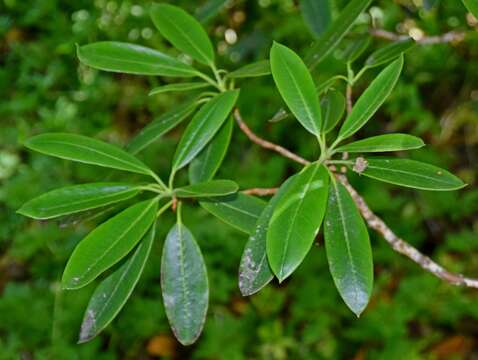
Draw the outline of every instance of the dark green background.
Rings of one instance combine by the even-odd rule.
[[[164,236],[174,220],[169,216],[160,219],[157,241],[145,272],[128,304],[101,337],[84,345],[76,345],[77,333],[93,285],[79,291],[60,292],[59,280],[70,251],[98,220],[80,222],[71,218],[61,222],[38,222],[14,214],[23,202],[48,190],[68,184],[101,180],[109,175],[104,170],[55,159],[27,151],[20,145],[25,138],[42,132],[63,131],[94,136],[123,146],[138,129],[179,102],[182,95],[146,96],[149,89],[162,83],[159,79],[102,73],[79,65],[75,55],[75,43],[84,44],[100,40],[130,41],[175,53],[155,31],[147,15],[148,1],[88,0],[2,0],[0,8],[0,359],[144,359],[169,352],[177,359],[469,359],[478,357],[478,290],[456,288],[438,280],[392,250],[381,238],[372,233],[376,280],[371,304],[359,320],[349,311],[338,296],[326,266],[322,239],[297,272],[281,286],[271,285],[251,298],[241,298],[237,286],[237,268],[246,237],[216,220],[193,204],[185,209],[184,222],[193,231],[203,251],[208,267],[211,290],[211,303],[205,330],[197,344],[189,348],[180,347],[171,336],[162,305],[159,281],[159,257]],[[372,15],[378,25],[392,31],[408,31],[415,26],[432,35],[454,30],[470,32],[463,43],[416,47],[408,53],[400,82],[388,101],[359,136],[398,131],[421,136],[429,146],[409,156],[450,169],[470,185],[461,192],[437,193],[406,190],[357,177],[351,179],[374,209],[401,236],[450,269],[478,277],[478,191],[476,187],[478,163],[478,27],[459,1],[442,1],[428,13],[420,5],[421,1],[375,1],[354,32],[364,33]],[[286,0],[235,1],[205,24],[220,52],[220,66],[231,70],[246,62],[267,58],[272,39],[282,42],[304,55],[312,40],[294,1]],[[270,77],[241,82],[240,108],[246,121],[258,133],[311,159],[318,154],[314,141],[292,118],[276,123],[266,121],[283,105]],[[299,167],[252,144],[236,129],[232,145],[219,175],[237,181],[242,188],[277,186]],[[182,131],[181,126],[142,154],[143,160],[166,177],[172,155]],[[316,80],[344,70],[344,64],[332,57],[317,68]],[[173,1],[194,13],[206,1]],[[224,41],[224,30],[235,29],[239,40],[232,46]],[[377,72],[371,70],[359,83],[354,92],[360,93]],[[386,42],[375,39],[368,53]],[[113,173],[114,179],[124,179],[123,173]],[[347,1],[336,1],[337,9]]]

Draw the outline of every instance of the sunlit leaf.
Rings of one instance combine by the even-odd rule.
[[[193,67],[159,51],[133,44],[119,42],[105,41],[90,44],[78,47],[77,51],[79,60],[86,65],[100,70],[141,75],[155,75],[181,77],[191,77],[196,76],[197,72]]]
[[[371,247],[368,232],[365,224],[352,198],[345,187],[340,182],[329,185],[329,196],[324,223],[324,235],[326,251],[330,271],[336,286],[342,298],[350,309],[359,317],[370,300],[373,284],[373,264]]]
[[[338,139],[344,139],[352,135],[365,125],[389,96],[396,84],[400,75],[403,65],[403,56],[400,56],[399,58],[389,65],[376,77],[354,105],[352,111],[343,124],[339,132]]]
[[[462,180],[447,171],[436,166],[414,160],[393,158],[366,158],[367,166],[360,174],[379,180],[402,186],[426,190],[445,191],[456,190],[465,186]]]
[[[371,54],[366,60],[365,65],[370,68],[378,66],[389,62],[396,59],[398,57],[415,46],[415,42],[412,38],[408,38],[410,39],[393,42],[385,46],[380,48]]]
[[[185,82],[187,83],[182,83],[170,84],[162,86],[157,87],[151,90],[148,95],[152,96],[169,92],[183,92],[195,90],[211,86],[210,84],[202,82]]]
[[[179,198],[183,197],[184,198],[213,197],[224,196],[232,194],[238,191],[239,187],[236,183],[230,180],[212,180],[206,182],[198,183],[178,188],[174,190],[174,194]]]
[[[163,36],[179,50],[189,55],[199,62],[204,64],[211,65],[214,63],[214,52],[212,44],[206,32],[199,22],[192,16],[182,9],[172,5],[162,3],[158,4],[157,3],[152,5],[150,13],[152,21]]]
[[[164,244],[161,265],[161,283],[164,306],[172,331],[181,344],[188,345],[194,343],[202,331],[208,307],[209,289],[206,267],[200,250],[191,232],[183,224],[177,224],[170,231]]]
[[[78,289],[88,284],[103,272],[115,264],[130,252],[146,233],[152,224],[156,216],[158,200],[156,198],[149,200],[143,201],[132,206],[106,221],[91,232],[77,245],[70,258],[66,266],[63,274],[62,283],[64,289]]]
[[[275,207],[269,226],[267,237],[267,253],[270,266],[274,273],[281,282],[290,275],[301,263],[309,251],[320,228],[325,211],[328,193],[328,173],[324,166],[314,163],[306,167],[293,179],[288,188]]]
[[[256,77],[265,76],[271,74],[270,64],[269,60],[264,60],[256,62],[244,66],[228,74],[227,73],[227,78],[243,78]]]
[[[36,219],[47,219],[101,207],[132,198],[139,193],[140,187],[137,185],[121,183],[90,183],[65,187],[51,191],[29,201],[18,210],[18,213]]]
[[[314,83],[311,75],[304,63],[297,54],[290,49],[278,43],[274,42],[270,54],[270,58],[272,74],[277,87],[282,97],[291,111],[300,123],[312,134],[319,136],[322,122],[320,105]]]
[[[340,146],[336,151],[343,152],[359,153],[362,152],[375,152],[398,151],[422,148],[426,144],[419,138],[411,135],[395,133],[397,134],[388,134],[376,136],[356,141],[346,145]]]
[[[475,18],[478,19],[478,0],[462,0],[463,2],[463,3],[470,13],[472,13]]]

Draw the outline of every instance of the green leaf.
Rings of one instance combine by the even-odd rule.
[[[344,50],[340,57],[344,62],[352,63],[358,59],[365,51],[369,46],[371,42],[371,36],[363,36],[357,39],[352,39],[348,45]]]
[[[225,156],[230,143],[233,127],[233,120],[229,118],[213,138],[199,154],[196,158],[193,159],[189,167],[189,179],[192,184],[212,180],[220,166]]]
[[[301,263],[309,251],[320,228],[326,208],[328,189],[328,173],[324,166],[314,163],[309,165],[293,179],[285,193],[275,207],[269,226],[267,237],[267,253],[270,266],[274,273],[281,282],[290,275]]]
[[[77,54],[80,61],[84,64],[94,68],[106,71],[125,73],[140,75],[152,75],[183,77],[192,77],[197,75],[197,70],[190,66],[170,56],[153,49],[133,44],[118,42],[105,41],[86,45],[77,48]]]
[[[308,27],[311,32],[315,37],[319,37],[328,27],[331,22],[332,18],[331,8],[328,0],[300,0],[300,8],[304,19]]]
[[[229,2],[229,0],[209,0],[202,5],[196,10],[195,17],[202,23],[206,23],[217,15]]]
[[[173,191],[175,195],[180,198],[188,198],[209,197],[213,197],[224,196],[232,194],[238,191],[239,187],[236,183],[230,180],[212,180],[206,182],[198,183],[178,188]]]
[[[265,76],[271,74],[270,64],[269,60],[261,60],[263,61],[258,61],[244,66],[226,75],[227,78],[243,78],[256,77]]]
[[[175,153],[173,161],[173,171],[176,171],[190,163],[194,158],[210,141],[221,127],[234,106],[239,94],[239,90],[235,90],[225,92],[216,96],[203,106],[195,115],[183,134]]]
[[[149,256],[155,236],[155,226],[153,225],[144,238],[137,246],[133,253],[110,275],[103,280],[95,290],[88,304],[81,327],[79,339],[79,343],[87,342],[97,336],[102,330],[108,326],[121,310],[131,295],[142,273]]]
[[[108,205],[134,197],[139,193],[140,189],[138,185],[127,184],[123,183],[90,183],[65,187],[51,191],[33,199],[24,204],[17,212],[21,214],[36,219],[49,219],[60,216],[92,209]]]
[[[345,187],[338,182],[329,186],[329,198],[324,223],[324,235],[326,252],[331,274],[340,295],[349,308],[359,317],[369,302],[373,286],[373,264],[371,247],[368,232],[365,224],[352,198]]]
[[[352,111],[343,124],[339,132],[338,138],[342,140],[352,135],[365,125],[365,124],[375,113],[391,93],[397,82],[403,66],[403,56],[400,56],[399,58],[389,65],[374,79],[370,85],[360,97],[354,106]]]
[[[259,217],[266,205],[264,201],[255,197],[241,193],[237,193],[226,197],[209,199],[200,202],[201,206],[210,213],[218,218],[225,223],[245,233],[252,234]]]
[[[210,84],[202,82],[185,82],[187,83],[182,83],[170,84],[162,86],[157,87],[151,90],[148,95],[150,96],[169,92],[183,92],[200,89],[211,86]]]
[[[137,173],[151,175],[152,170],[135,157],[118,147],[95,139],[80,135],[64,133],[49,133],[38,135],[28,139],[24,145],[30,149],[38,152],[68,160],[105,167]]]
[[[88,284],[103,272],[118,262],[132,250],[145,234],[153,223],[156,217],[158,198],[143,201],[130,207],[103,223],[91,232],[77,245],[70,258],[63,273],[62,284],[64,289],[78,289]]]
[[[195,100],[186,102],[163,114],[145,127],[134,137],[126,147],[128,151],[133,154],[136,154],[157,140],[163,135],[172,129],[187,118],[190,115],[194,112],[198,105],[196,98]]]
[[[182,345],[189,345],[194,343],[202,331],[208,307],[209,289],[206,267],[198,245],[190,231],[183,224],[177,224],[170,231],[164,244],[161,265],[161,283],[164,305],[169,322],[175,336]]]
[[[161,34],[179,50],[189,55],[199,62],[208,65],[213,65],[214,61],[214,52],[212,44],[206,32],[199,22],[195,18],[179,7],[167,4],[153,4],[150,13],[152,21]]]
[[[282,97],[291,111],[297,119],[308,131],[316,136],[320,136],[321,123],[322,123],[320,106],[316,89],[311,75],[304,63],[297,54],[290,49],[278,43],[274,42],[270,54],[270,59],[272,74],[277,87]]]
[[[445,170],[429,164],[407,159],[371,158],[367,158],[367,165],[365,169],[361,174],[378,180],[402,186],[425,190],[444,191],[456,190],[465,186],[462,180]]]
[[[394,60],[402,54],[414,47],[416,43],[412,38],[407,39],[391,43],[379,49],[371,54],[367,59],[364,65],[369,68],[375,67],[389,62]]]
[[[267,239],[267,234],[269,227],[269,223],[276,205],[286,192],[295,176],[288,179],[281,187],[279,191],[275,194],[261,213],[244,249],[239,269],[239,288],[243,296],[249,296],[259,291],[272,280],[273,274],[268,262],[266,249]]]
[[[323,123],[323,132],[327,133],[334,129],[338,123],[341,119],[345,111],[345,98],[340,91],[334,90],[329,90],[321,100],[321,107]]]
[[[335,149],[339,152],[352,152],[350,153],[371,152],[401,151],[420,148],[426,145],[424,143],[420,138],[405,134],[395,133],[397,134],[388,134],[376,136],[353,142]]]
[[[313,68],[334,51],[342,39],[348,32],[359,16],[370,4],[373,0],[351,0],[335,20],[320,37],[312,48],[306,62],[309,68]]]
[[[477,19],[478,19],[478,0],[462,0],[463,3],[469,12]]]

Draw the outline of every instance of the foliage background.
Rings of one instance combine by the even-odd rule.
[[[181,95],[146,96],[150,87],[160,84],[158,79],[101,73],[78,64],[74,46],[100,40],[129,41],[170,51],[168,44],[155,32],[146,12],[149,1],[94,0],[2,0],[0,8],[0,359],[146,359],[156,357],[183,359],[473,359],[478,357],[478,292],[442,283],[392,251],[381,238],[372,233],[376,279],[372,302],[359,320],[341,302],[329,275],[321,239],[295,275],[280,287],[275,284],[249,299],[241,298],[237,286],[237,267],[246,238],[196,207],[186,208],[186,222],[198,239],[208,265],[211,288],[211,303],[205,331],[198,343],[190,348],[179,347],[170,333],[162,306],[159,282],[159,258],[165,233],[173,219],[163,217],[151,259],[132,297],[113,324],[96,341],[76,346],[77,332],[93,285],[79,291],[60,292],[59,279],[67,259],[77,242],[91,229],[95,221],[36,222],[14,213],[23,202],[45,191],[68,184],[97,180],[98,169],[27,152],[20,144],[30,135],[51,131],[73,132],[98,137],[123,146],[139,128],[180,101]],[[394,93],[361,136],[393,131],[407,132],[423,137],[429,145],[410,156],[451,169],[470,185],[460,192],[435,193],[406,190],[355,177],[351,180],[397,233],[452,270],[478,276],[478,188],[478,26],[459,1],[442,1],[427,12],[419,0],[374,1],[372,8],[361,19],[363,31],[372,18],[379,27],[404,33],[421,29],[430,36],[452,30],[470,31],[464,43],[416,47],[407,54],[404,73]],[[230,70],[246,62],[266,58],[273,38],[304,54],[312,39],[294,2],[290,0],[236,0],[207,21],[207,27],[222,56],[219,62]],[[260,134],[309,158],[317,154],[304,130],[290,119],[275,123],[267,121],[282,104],[270,77],[243,82],[240,106],[247,123]],[[253,145],[237,130],[221,174],[238,182],[242,188],[277,186],[298,167]],[[167,172],[181,127],[143,153],[144,160],[155,168]],[[319,79],[345,68],[341,62],[332,57],[316,71]],[[173,1],[194,13],[205,1]],[[224,36],[227,29],[234,30],[238,41],[229,44]],[[365,87],[375,73],[367,73],[356,92]],[[385,43],[376,39],[368,52]],[[347,2],[336,0],[336,9]]]

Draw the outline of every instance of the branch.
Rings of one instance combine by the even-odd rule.
[[[451,31],[441,35],[433,36],[424,36],[418,39],[415,39],[418,44],[425,45],[441,44],[453,42],[460,42],[465,39],[466,33],[462,32]],[[370,29],[369,31],[372,36],[392,41],[400,41],[405,40],[411,38],[407,35],[401,35],[381,29]]]
[[[464,286],[474,288],[478,288],[478,279],[464,277],[463,275],[450,272],[434,261],[420,252],[414,247],[399,237],[376,215],[372,212],[365,201],[349,183],[346,176],[342,174],[336,174],[337,179],[347,188],[360,212],[370,228],[378,232],[395,251],[409,258],[416,263],[422,268],[442,280],[457,286]],[[282,147],[265,140],[256,135],[252,131],[244,122],[240,114],[239,108],[234,111],[234,116],[241,129],[251,141],[267,149],[278,152],[279,154],[306,166],[310,162]],[[262,188],[256,188],[243,191],[245,193],[255,195],[270,195],[276,192],[277,188],[266,189]]]

